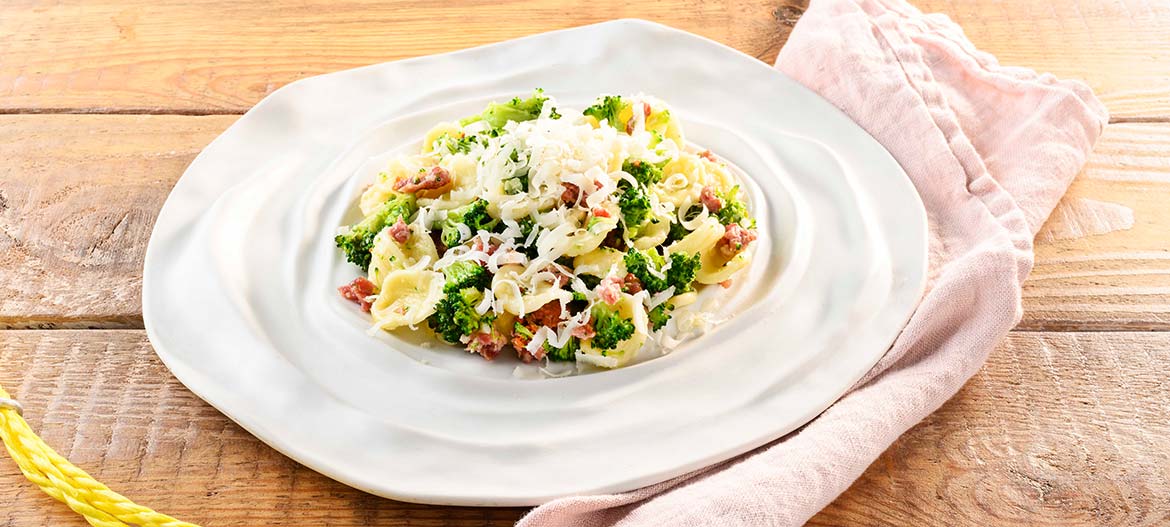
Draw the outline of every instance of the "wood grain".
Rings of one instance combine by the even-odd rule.
[[[451,2],[404,0],[301,1],[277,7],[270,4],[214,0],[205,2],[98,0],[77,3],[28,1],[4,2],[0,9],[0,106],[9,111],[158,112],[205,113],[241,112],[278,87],[302,77],[381,62],[466,48],[541,32],[632,16],[657,21],[704,35],[763,59],[774,58],[801,2],[777,0],[733,1],[663,0],[639,3],[616,0],[602,0],[566,6],[563,2],[510,0]]]
[[[1170,367],[1170,333],[1015,333],[992,356],[988,364],[953,400],[894,444],[853,487],[814,520],[813,525],[1159,525],[1170,521],[1170,509],[1154,501],[1170,494],[1170,385],[1164,374]],[[52,446],[105,483],[160,510],[208,526],[367,525],[509,526],[524,510],[433,507],[383,500],[348,488],[304,468],[263,445],[182,387],[158,361],[141,331],[0,331],[0,382],[24,402],[30,423]],[[0,502],[13,505],[0,510],[0,526],[83,525],[83,521],[24,482],[11,460],[0,458]]]
[[[60,453],[118,491],[153,508],[208,527],[242,526],[328,525],[332,526],[389,525],[476,527],[512,525],[522,509],[431,507],[384,500],[346,487],[297,464],[258,441],[179,384],[155,356],[142,331],[0,331],[0,383],[24,404],[30,425]],[[7,455],[0,459],[0,526],[14,527],[86,525],[82,519],[26,482]]]
[[[459,49],[539,32],[625,17],[653,19],[712,38],[770,63],[807,2],[792,0],[711,1],[670,0],[642,3],[607,0],[565,6],[554,0],[532,2],[513,0],[448,3],[411,0],[303,1],[277,8],[267,3],[100,0],[50,3],[20,0],[0,4],[0,111],[32,111],[187,113],[242,112],[274,89],[299,78],[384,61]],[[1003,63],[1034,68],[1064,77],[1086,79],[1118,118],[1170,118],[1170,3],[1135,0],[1055,1],[1028,2],[921,0],[915,3],[925,11],[944,11],[961,24],[975,45],[998,56]]]
[[[153,222],[170,188],[200,148],[235,120],[236,116],[4,115],[0,117],[0,157],[8,161],[0,167],[0,327],[21,328],[141,328],[140,293],[142,260]],[[1170,255],[1165,227],[1170,219],[1170,123],[1134,123],[1109,126],[1085,170],[1073,186],[1067,201],[1088,200],[1132,209],[1133,227],[1104,233],[1114,225],[1099,215],[1063,217],[1063,231],[1104,232],[1098,235],[1071,239],[1040,239],[1037,249],[1037,267],[1026,285],[1024,329],[1170,329]]]
[[[810,526],[858,525],[1147,526],[1170,525],[1170,415],[1170,386],[1164,373],[1170,365],[1170,333],[1015,333],[992,354],[987,364],[953,399],[894,443],[846,493],[812,520]]]
[[[142,262],[155,218],[173,184],[198,151],[238,117],[138,116],[91,117],[36,115],[0,115],[0,197],[0,327],[141,327],[140,300]]]

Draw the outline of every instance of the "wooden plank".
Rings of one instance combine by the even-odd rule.
[[[1170,124],[1110,124],[1086,166],[1038,236],[1036,244],[1036,265],[1024,288],[1025,317],[1020,327],[1031,329],[1149,330],[1170,328],[1170,212]]]
[[[147,506],[204,526],[401,525],[460,527],[511,526],[524,509],[431,507],[385,500],[346,487],[297,464],[257,440],[180,385],[157,358],[142,331],[2,331],[0,337],[0,383],[26,406],[26,416],[34,430],[61,454],[119,492]],[[0,459],[0,524],[9,527],[86,525],[79,517],[32,486],[4,452]]]
[[[1170,335],[1163,333],[1016,333],[993,354],[985,366],[952,400],[893,444],[845,494],[808,524],[824,526],[852,525],[1149,526],[1170,524],[1170,509],[1165,501],[1170,492],[1170,388],[1164,372],[1170,364]]]
[[[237,116],[36,116],[0,115],[0,193],[0,327],[140,327],[142,262],[152,226],[169,190],[195,155],[216,135],[233,122]]]
[[[987,366],[949,403],[894,444],[850,490],[813,521],[813,525],[1037,525],[1156,525],[1170,521],[1170,511],[1156,501],[1170,494],[1170,390],[1163,373],[1170,368],[1170,333],[1015,333],[993,354]],[[510,525],[524,510],[432,507],[383,500],[349,489],[296,464],[260,443],[182,387],[156,359],[142,331],[60,331],[0,331],[0,382],[24,402],[30,423],[52,446],[104,482],[147,505],[205,526],[296,525]],[[0,458],[0,503],[13,504],[0,512],[0,524],[12,527],[84,524],[67,510],[28,485],[10,460]]]
[[[141,327],[140,294],[142,260],[152,224],[170,187],[199,149],[235,120],[234,116],[150,116],[0,115],[0,158],[8,162],[0,166],[0,265],[0,328]],[[1170,217],[1170,124],[1141,123],[1110,125],[1085,170],[1074,185],[1060,216],[1042,233],[1037,249],[1037,266],[1025,289],[1025,316],[1022,329],[1170,329],[1170,253],[1164,228]],[[1110,205],[1132,209],[1132,227],[1124,230],[1125,222],[1109,215]],[[1093,232],[1102,234],[1071,239],[1064,237]]]
[[[461,49],[537,33],[626,17],[649,19],[698,33],[768,60],[775,57],[787,27],[796,21],[790,6],[802,3],[779,0],[721,1],[667,0],[633,3],[622,0],[602,0],[565,7],[561,2],[509,0],[463,3],[404,0],[296,1],[283,6],[219,0],[201,2],[100,0],[77,3],[32,1],[4,2],[0,11],[0,107],[13,111],[159,112],[216,113],[244,111],[271,91],[298,78],[370,64]]]
[[[457,3],[365,0],[288,2],[283,6],[217,0],[197,3],[109,0],[71,3],[27,0],[3,3],[0,14],[0,111],[27,111],[197,113],[241,112],[276,88],[298,78],[373,63],[454,50],[535,33],[624,17],[648,18],[704,35],[771,63],[807,1],[798,0],[715,1],[673,0],[634,3],[620,0],[601,0],[566,8],[554,0]],[[922,10],[945,12],[961,24],[975,44],[1000,57],[1002,62],[1087,80],[1118,118],[1170,118],[1170,38],[1170,3],[1133,0],[1049,0],[1042,2],[919,0]]]

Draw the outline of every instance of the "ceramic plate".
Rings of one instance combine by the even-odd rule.
[[[187,387],[269,445],[323,474],[374,494],[414,502],[467,505],[532,505],[564,495],[623,491],[658,482],[734,456],[788,433],[823,411],[870,368],[890,345],[918,302],[925,281],[926,223],[922,204],[902,170],[881,146],[830,104],[754,58],[706,39],[660,25],[624,20],[523,38],[486,47],[365,67],[297,81],[269,95],[207,147],[180,178],[159,215],[144,262],[143,311],[148,335],[161,359]],[[666,356],[614,371],[542,380],[514,378],[508,361],[493,363],[451,348],[426,347],[394,335],[367,336],[368,320],[340,298],[335,289],[357,274],[332,245],[332,235],[351,215],[358,189],[372,178],[371,158],[411,147],[433,123],[479,112],[485,103],[531,92],[536,86],[572,106],[583,107],[599,93],[647,93],[666,99],[680,116],[689,140],[711,149],[742,170],[762,235],[753,266],[716,310],[731,319]]]

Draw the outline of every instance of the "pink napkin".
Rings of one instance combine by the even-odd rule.
[[[781,526],[800,525],[842,493],[897,437],[944,403],[976,372],[991,351],[1021,317],[1021,284],[1033,265],[1032,238],[1070,184],[1108,120],[1107,111],[1084,84],[998,64],[994,57],[976,50],[954,23],[942,15],[925,15],[902,0],[815,0],[796,25],[775,66],[836,105],[859,123],[893,154],[912,180],[927,208],[931,231],[929,285],[923,301],[889,352],[847,395],[799,431],[734,460],[663,483],[623,494],[564,498],[536,508],[520,521],[519,526]]]

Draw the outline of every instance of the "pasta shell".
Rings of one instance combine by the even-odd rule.
[[[435,311],[435,307],[442,297],[445,278],[442,273],[418,269],[416,270],[396,270],[388,273],[381,285],[381,289],[370,309],[376,328],[389,330],[404,326],[421,324]]]

